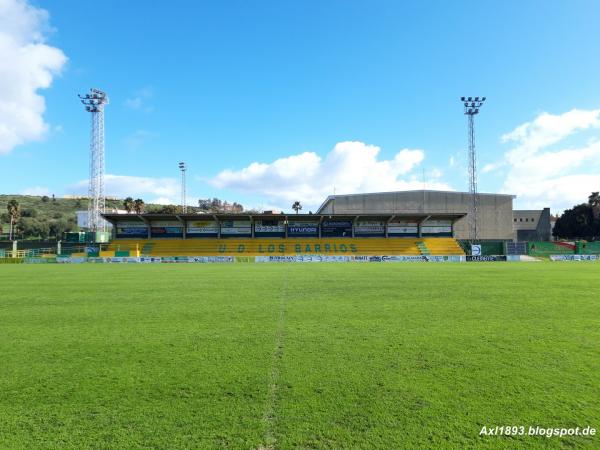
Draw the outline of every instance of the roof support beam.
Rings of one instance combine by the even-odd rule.
[[[180,215],[176,215],[177,220],[182,224],[182,238],[185,239],[186,239],[186,222]]]
[[[360,216],[358,216],[358,215],[354,217],[352,221],[351,234],[351,235],[354,239],[355,235],[355,227],[358,220]]]
[[[212,216],[215,221],[217,225],[217,229],[218,233],[217,234],[217,238],[220,239],[221,237],[221,227],[219,218],[215,215],[213,214]]]
[[[143,216],[142,215],[138,215],[139,218],[146,224],[147,228],[147,239],[151,239],[151,228],[150,221]]]
[[[389,236],[388,228],[389,224],[396,216],[397,215],[392,215],[386,220],[384,230],[385,228],[385,238],[388,238]]]
[[[421,238],[422,236],[422,224],[428,220],[430,217],[431,219],[431,215],[427,215],[418,222],[418,237]]]

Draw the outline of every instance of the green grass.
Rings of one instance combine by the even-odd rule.
[[[487,426],[600,427],[600,263],[354,264],[133,265],[10,265],[0,266],[0,449],[262,448],[383,448],[600,448],[600,437],[479,437],[480,428]]]

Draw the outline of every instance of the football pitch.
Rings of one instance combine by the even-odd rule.
[[[100,265],[0,265],[0,449],[56,449],[209,448],[260,449],[542,448],[600,448],[600,436],[480,436],[483,427],[508,426],[553,428],[600,427],[600,263],[419,263]]]

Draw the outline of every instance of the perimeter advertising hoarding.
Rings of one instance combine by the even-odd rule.
[[[181,223],[177,221],[151,221],[151,235],[153,238],[170,237],[183,237],[183,227]]]
[[[323,237],[348,237],[352,235],[352,221],[327,220],[322,222],[321,231]]]
[[[251,236],[251,222],[248,220],[222,220],[221,223],[221,235],[226,235],[240,237],[246,237]]]
[[[466,257],[466,261],[471,262],[488,262],[507,261],[507,259],[506,255],[487,255],[477,256],[467,255]]]
[[[599,255],[550,255],[550,260],[555,261],[595,261],[599,259]]]
[[[116,228],[116,237],[121,238],[133,238],[138,237],[147,238],[148,234],[148,230],[146,225],[139,221],[133,221],[129,222],[123,221],[118,221]]]
[[[192,221],[188,221],[186,228],[186,235],[190,237],[200,236],[205,237],[213,237],[217,236],[219,231],[217,222],[213,220],[209,220],[199,221],[196,220]]]
[[[318,222],[298,221],[290,220],[288,224],[288,237],[317,237],[319,233],[318,230]]]

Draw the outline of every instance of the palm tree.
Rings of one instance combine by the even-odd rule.
[[[132,197],[128,197],[123,200],[123,206],[127,213],[131,213],[133,211],[134,207],[134,201]]]
[[[293,205],[292,204],[292,209],[295,210],[296,214],[298,214],[301,209],[302,211],[302,206],[299,201],[295,201]]]
[[[13,238],[14,225],[17,220],[19,216],[19,204],[17,200],[11,199],[7,205],[7,209],[10,219],[10,230],[9,239],[12,240]]]
[[[594,217],[595,218],[596,218],[600,217],[600,192],[592,192],[590,196],[588,198],[588,203],[592,209]]]
[[[137,214],[141,214],[144,212],[145,208],[145,204],[143,200],[138,198],[133,203],[133,208],[136,213]]]

